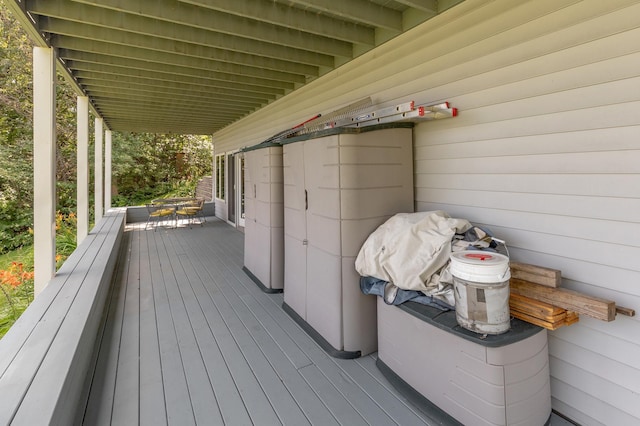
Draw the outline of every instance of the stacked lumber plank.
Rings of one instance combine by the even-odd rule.
[[[604,321],[614,321],[617,313],[628,316],[635,316],[635,310],[618,306],[613,301],[586,295],[575,291],[559,288],[561,281],[561,271],[523,263],[510,262],[511,275],[510,284],[510,311],[512,316],[548,329],[554,330],[562,326],[574,324],[579,321],[579,315],[584,315]]]
[[[561,282],[561,271],[523,263],[510,262],[511,273],[510,309],[511,315],[524,321],[552,330],[579,322],[579,313],[555,305],[551,302],[538,300],[535,298],[520,294],[521,282],[533,286],[542,286],[550,288],[558,288]]]
[[[517,279],[522,280],[549,287],[558,288],[561,284],[561,271],[556,269],[547,268],[539,266],[511,261],[510,263],[511,277]]]
[[[510,311],[512,316],[522,320],[545,328],[550,330],[554,330],[562,326],[566,326],[571,325],[579,321],[579,314],[547,303],[538,301],[527,297],[512,293],[510,296]]]
[[[572,325],[579,321],[579,313],[564,306],[558,306],[554,304],[557,296],[556,290],[561,285],[561,271],[559,270],[521,263],[511,262],[510,299],[510,311],[512,316],[550,330],[555,330],[560,327]],[[545,294],[549,297],[541,297]]]

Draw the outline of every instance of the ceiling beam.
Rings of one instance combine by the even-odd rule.
[[[151,116],[138,115],[134,112],[128,111],[121,113],[110,111],[108,113],[110,118],[113,119],[137,121],[148,123],[179,123],[182,125],[190,123],[217,122],[221,122],[232,119],[235,121],[236,117],[220,116],[213,115],[207,116],[190,116],[180,117],[170,116],[171,112],[161,113]]]
[[[96,82],[96,84],[125,84],[143,88],[147,87],[153,90],[159,90],[167,89],[179,91],[179,93],[195,93],[212,97],[223,96],[243,99],[241,98],[258,99],[261,95],[264,102],[274,98],[275,94],[271,96],[267,94],[247,91],[242,91],[226,87],[216,87],[199,84],[191,84],[180,81],[168,81],[124,75],[116,75],[98,72],[75,70],[74,74],[77,80],[82,84],[86,84],[89,82]]]
[[[227,91],[235,93],[239,96],[246,96],[250,97],[256,94],[263,94],[263,96],[278,95],[282,95],[285,91],[281,89],[243,83],[233,83],[186,76],[176,79],[174,75],[107,65],[101,65],[88,62],[78,62],[68,61],[67,63],[72,70],[75,78],[92,78],[110,80],[139,81],[141,85],[147,83],[152,85],[161,84],[168,84],[179,87],[199,88],[203,90],[218,90]]]
[[[132,126],[148,126],[152,125],[156,127],[160,125],[165,125],[173,128],[177,126],[190,128],[196,126],[210,128],[214,126],[220,126],[229,121],[230,117],[216,118],[201,117],[193,119],[185,119],[178,121],[167,120],[165,117],[160,117],[148,120],[138,117],[114,116],[110,116],[111,121],[130,122]],[[238,118],[233,117],[230,119],[234,121]]]
[[[166,125],[170,127],[182,126],[199,126],[211,128],[214,126],[219,128],[231,122],[237,121],[245,115],[227,116],[208,116],[204,117],[200,116],[186,117],[179,117],[175,118],[160,115],[147,117],[141,117],[129,115],[125,116],[120,115],[112,117],[113,111],[105,111],[104,114],[108,116],[112,120],[125,121],[129,121],[138,125]]]
[[[180,2],[252,19],[276,25],[349,42],[373,46],[375,42],[374,29],[363,25],[355,24],[350,20],[342,20],[278,3],[274,1],[268,2],[260,0],[179,0]]]
[[[108,117],[119,118],[126,118],[162,121],[166,120],[173,121],[196,121],[204,119],[218,119],[222,120],[230,117],[236,116],[243,113],[225,114],[217,112],[208,112],[204,111],[196,112],[192,112],[188,115],[177,115],[175,110],[165,109],[155,109],[150,113],[142,112],[133,108],[111,107],[112,111],[111,110]],[[106,110],[106,106],[102,108]]]
[[[214,132],[225,126],[225,121],[219,119],[215,120],[209,120],[197,122],[190,121],[180,122],[168,122],[164,120],[150,121],[142,121],[135,119],[129,119],[125,117],[116,117],[111,120],[109,124],[126,132],[172,133],[177,134],[183,133],[190,134],[209,134]]]
[[[146,49],[96,41],[79,39],[61,35],[52,36],[52,46],[62,49],[81,51],[123,58],[130,60],[139,60],[156,64],[171,65],[246,76],[269,79],[293,83],[303,83],[307,80],[304,75],[263,69],[258,66],[243,66],[233,63],[184,56],[167,52],[155,51]]]
[[[72,0],[77,2],[161,20],[252,39],[300,49],[313,51],[334,56],[352,57],[352,44],[347,42],[274,25],[228,14],[205,9],[173,0],[142,0],[134,2],[127,0]]]
[[[212,112],[205,113],[200,111],[192,111],[191,114],[176,114],[175,110],[164,109],[160,108],[147,108],[149,113],[140,112],[140,110],[130,107],[106,104],[99,107],[111,118],[127,118],[145,121],[156,121],[179,122],[213,120],[234,120],[247,114],[243,112],[228,113]]]
[[[97,90],[103,90],[110,91],[114,93],[130,93],[132,97],[138,95],[142,96],[148,93],[194,101],[201,100],[205,100],[205,102],[217,104],[225,102],[230,102],[257,107],[263,105],[274,99],[260,98],[244,98],[224,93],[189,91],[163,86],[143,86],[136,84],[112,81],[101,81],[81,79],[82,87],[89,92],[93,92]]]
[[[105,120],[105,124],[122,132],[139,133],[175,134],[210,135],[225,127],[226,123],[212,124],[208,126],[182,125],[169,125],[162,123],[152,125],[148,125],[144,123],[118,120]]]
[[[246,115],[241,113],[230,115],[211,114],[207,115],[195,114],[187,116],[177,116],[169,111],[160,111],[156,114],[144,115],[137,114],[135,110],[125,110],[117,107],[110,109],[105,109],[103,113],[113,120],[126,120],[143,124],[159,123],[174,126],[178,125],[183,126],[189,124],[193,124],[207,126],[223,124],[238,120]]]
[[[183,121],[168,121],[163,119],[144,121],[137,118],[117,117],[109,121],[119,123],[116,128],[126,131],[133,131],[133,128],[146,128],[148,132],[159,133],[190,133],[201,134],[208,133],[212,130],[222,128],[229,122],[229,118],[215,118],[203,120],[202,119],[198,122],[191,121],[187,122]],[[191,129],[195,128],[195,130],[180,131],[180,130],[175,131],[171,130],[176,128],[181,129]],[[235,121],[236,117],[231,120]]]
[[[59,56],[65,60],[70,68],[75,69],[80,68],[82,63],[94,64],[102,66],[107,65],[113,68],[123,68],[133,70],[144,71],[176,76],[176,80],[183,76],[226,83],[233,83],[241,85],[247,85],[280,89],[285,90],[290,90],[294,88],[294,84],[290,82],[286,82],[255,77],[251,77],[219,72],[165,64],[156,64],[141,60],[129,59],[106,55],[60,49]]]
[[[180,114],[176,114],[175,110],[146,108],[150,111],[148,114],[142,113],[135,109],[116,105],[105,105],[100,107],[109,118],[125,118],[151,122],[154,121],[173,122],[182,123],[196,121],[204,122],[210,120],[219,120],[234,121],[250,112],[238,112],[225,114],[216,112],[203,113],[195,111],[188,115]]]
[[[438,12],[438,0],[394,0],[407,6],[421,11],[426,12],[432,15],[436,15]]]
[[[212,109],[246,111],[255,109],[261,106],[252,103],[234,100],[226,100],[222,101],[218,104],[212,104],[210,99],[174,98],[160,94],[140,92],[134,93],[128,90],[121,90],[116,88],[108,89],[97,87],[95,88],[87,89],[87,93],[96,100],[96,105],[99,105],[100,99],[110,99],[127,101],[131,103],[140,102],[168,102],[176,108],[205,108]]]
[[[144,99],[122,98],[108,97],[101,95],[96,96],[96,104],[98,108],[114,107],[136,111],[142,108],[146,111],[152,112],[160,108],[173,111],[174,117],[191,116],[198,114],[204,111],[208,114],[217,113],[222,116],[232,116],[241,115],[253,111],[252,109],[239,107],[230,105],[226,108],[221,107],[211,108],[205,108],[201,105],[193,103],[189,103],[185,104],[169,102],[163,99]]]
[[[398,32],[403,31],[402,20],[402,14],[400,11],[385,7],[367,0],[288,0],[287,3],[302,8],[309,8],[345,19],[374,27],[379,27]]]
[[[216,62],[246,66],[314,77],[318,75],[319,71],[318,67],[289,61],[285,61],[271,58],[232,51],[159,38],[150,36],[130,33],[123,31],[76,23],[53,18],[44,17],[41,21],[40,26],[42,30],[66,38],[73,38],[76,42],[76,50],[86,50],[90,48],[89,42],[122,46],[122,49],[110,48],[115,52],[121,52],[129,49],[136,48],[148,50],[149,55],[159,51],[159,55],[166,54],[209,60],[213,58]],[[82,45],[81,40],[85,40],[87,44]],[[58,39],[53,39],[55,44]]]

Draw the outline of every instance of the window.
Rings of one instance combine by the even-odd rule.
[[[245,169],[245,163],[244,154],[242,154],[240,158],[240,182],[239,182],[241,190],[240,199],[240,215],[243,220],[245,217],[245,199],[244,195],[245,187],[244,189]]]
[[[225,200],[225,154],[220,154],[215,156],[215,189],[215,197],[221,200]]]

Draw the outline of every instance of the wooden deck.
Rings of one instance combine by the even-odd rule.
[[[108,314],[84,420],[87,425],[113,424],[118,425],[280,425],[438,425],[396,392],[375,366],[375,354],[354,360],[342,360],[329,357],[281,308],[282,294],[265,294],[241,271],[243,260],[243,234],[221,221],[211,218],[203,227],[149,230],[131,226],[124,236],[125,246],[110,298]],[[563,424],[559,418],[554,417],[553,425]]]

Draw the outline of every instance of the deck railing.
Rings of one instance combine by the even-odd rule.
[[[116,265],[123,236],[126,213],[125,209],[111,209],[76,249],[45,288],[0,341],[0,424],[30,425],[45,424],[73,424],[84,407],[88,385],[88,378],[95,362],[95,342],[100,329],[105,304]]]
[[[136,206],[132,207],[127,207],[127,223],[138,223],[147,221],[148,217],[148,209],[144,206]],[[215,214],[215,203],[211,202],[205,202],[204,204],[203,213],[205,217],[213,217]]]

